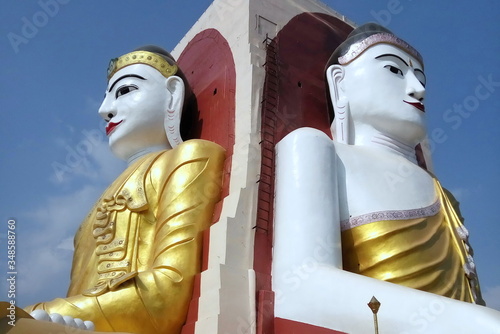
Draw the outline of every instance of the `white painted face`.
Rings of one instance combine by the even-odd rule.
[[[384,135],[412,144],[416,144],[425,137],[425,109],[424,105],[425,89],[425,77],[422,65],[418,60],[399,48],[388,44],[378,44],[367,49],[364,53],[347,65],[343,66],[344,70],[344,76],[340,83],[340,92],[348,103],[351,117],[355,125],[356,131],[361,130],[364,125],[371,126]]]
[[[126,160],[141,151],[154,147],[170,148],[164,129],[164,121],[168,105],[171,101],[172,95],[167,88],[167,79],[155,69],[147,65],[141,64],[134,64],[117,71],[109,80],[104,100],[99,110],[99,114],[107,121],[106,134],[108,135],[110,148],[117,157]]]

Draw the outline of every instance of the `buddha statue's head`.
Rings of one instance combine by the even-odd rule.
[[[422,57],[414,48],[385,28],[377,24],[369,23],[354,29],[345,41],[333,53],[327,65],[326,74],[331,101],[332,132],[336,141],[355,145],[362,134],[368,132],[376,132],[409,145],[417,145],[425,136],[425,110],[424,106],[425,86],[425,78]]]
[[[194,97],[184,76],[171,55],[167,51],[155,46],[147,46],[136,49],[132,52],[111,60],[108,70],[108,84],[103,102],[98,113],[107,121],[106,132],[112,152],[119,158],[130,161],[146,153],[173,148],[182,142],[181,125],[181,118],[187,109],[193,108]]]

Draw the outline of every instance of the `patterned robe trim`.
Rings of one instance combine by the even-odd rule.
[[[433,216],[438,213],[441,207],[441,203],[438,199],[434,204],[423,208],[418,209],[402,210],[394,210],[380,211],[366,214],[354,217],[341,221],[341,230],[343,231],[359,226],[379,221],[388,220],[404,220],[422,218]]]
[[[133,221],[129,221],[129,225],[117,235],[117,227],[115,223],[117,213],[128,209],[131,212],[138,212],[145,211],[149,208],[148,201],[144,188],[148,171],[159,156],[156,154],[149,157],[134,170],[118,192],[113,196],[108,196],[102,199],[101,205],[97,209],[96,219],[93,224],[93,235],[96,241],[96,254],[98,257],[97,273],[99,278],[94,286],[82,292],[83,296],[99,296],[107,292],[116,290],[120,284],[138,275],[138,270],[132,270],[132,251],[127,241],[130,232],[137,229],[137,222]]]

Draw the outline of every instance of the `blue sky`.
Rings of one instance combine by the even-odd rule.
[[[109,151],[103,131],[103,123],[97,113],[106,85],[105,72],[109,59],[123,54],[140,45],[155,44],[171,50],[210,4],[211,0],[181,1],[110,1],[43,0],[2,2],[0,12],[1,58],[0,96],[3,116],[0,125],[0,190],[0,241],[5,246],[8,219],[16,219],[17,265],[17,303],[21,306],[65,295],[68,284],[72,253],[72,237],[82,219],[103,190],[124,168],[124,163],[113,157]],[[460,201],[472,244],[484,295],[491,307],[500,309],[500,210],[498,190],[500,186],[500,130],[500,69],[498,59],[500,52],[500,2],[493,0],[466,1],[400,0],[367,1],[359,0],[327,0],[326,4],[359,24],[370,21],[376,21],[386,26],[414,46],[422,53],[426,63],[428,127],[433,144],[434,171],[444,186],[453,192]],[[0,255],[1,272],[6,273],[7,250],[2,245]],[[0,287],[0,299],[7,300],[5,279]]]

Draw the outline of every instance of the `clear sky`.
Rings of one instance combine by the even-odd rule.
[[[0,260],[2,276],[7,274],[7,243],[8,219],[15,218],[16,236],[17,304],[23,306],[65,295],[68,285],[72,254],[72,238],[81,221],[100,194],[124,168],[124,163],[113,157],[108,148],[101,120],[97,113],[106,85],[105,73],[109,60],[144,44],[156,44],[171,50],[208,7],[212,0],[175,1],[131,0],[111,1],[42,0],[38,1],[3,1],[0,7],[1,62],[0,93],[2,120],[0,124],[0,197],[0,239],[1,243]],[[475,253],[475,258],[484,296],[490,306],[500,310],[500,203],[499,198],[500,172],[500,68],[498,56],[500,52],[500,2],[493,0],[468,1],[402,0],[326,0],[326,4],[359,24],[374,20],[386,26],[414,46],[422,53],[426,63],[427,87],[426,111],[433,148],[434,171],[444,186],[453,192],[459,200]],[[6,279],[1,279],[0,300],[7,300]]]

